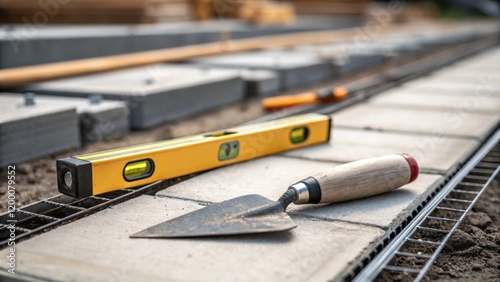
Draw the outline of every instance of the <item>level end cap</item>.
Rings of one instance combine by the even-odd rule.
[[[410,178],[408,183],[410,183],[414,181],[418,176],[419,172],[419,168],[418,164],[414,158],[408,154],[404,153],[402,153],[401,156],[405,158],[405,159],[408,163],[410,168]]]

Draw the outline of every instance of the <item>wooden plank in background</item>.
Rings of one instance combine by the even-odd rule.
[[[258,37],[249,39],[232,40],[221,42],[201,44],[175,48],[171,48],[152,51],[141,52],[129,54],[78,60],[49,64],[15,68],[0,70],[0,88],[17,86],[33,82],[91,73],[158,63],[184,60],[196,57],[234,52],[241,52],[269,48],[291,46],[299,44],[309,44],[335,42],[340,42],[352,39],[358,34],[358,28],[345,29],[329,31],[295,33],[291,34]],[[380,34],[390,33],[408,29],[408,25],[387,25]]]

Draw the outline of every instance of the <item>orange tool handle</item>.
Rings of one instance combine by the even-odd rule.
[[[278,109],[300,105],[311,103],[320,102],[326,102],[342,100],[346,98],[348,94],[348,90],[342,87],[337,87],[332,89],[324,89],[314,92],[309,92],[291,95],[286,95],[274,97],[267,98],[262,101],[263,107],[266,109]]]

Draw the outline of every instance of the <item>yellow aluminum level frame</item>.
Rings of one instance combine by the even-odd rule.
[[[86,197],[116,190],[144,185],[160,180],[174,178],[256,158],[302,147],[327,142],[330,136],[331,120],[329,116],[311,113],[277,120],[237,127],[222,131],[168,140],[77,156],[57,160],[58,188],[61,193],[78,198]]]

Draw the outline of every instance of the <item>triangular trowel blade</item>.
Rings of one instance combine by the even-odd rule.
[[[199,237],[232,235],[284,231],[296,227],[296,225],[278,202],[272,201],[260,195],[246,195],[206,207],[151,227],[130,236],[132,238],[176,238]]]

